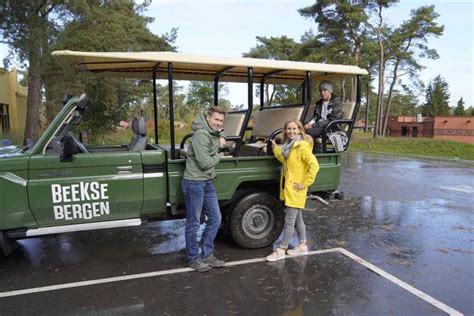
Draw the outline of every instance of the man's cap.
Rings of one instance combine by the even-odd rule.
[[[332,95],[333,89],[332,82],[324,80],[326,81],[322,81],[319,86],[319,91],[326,90],[330,92]]]

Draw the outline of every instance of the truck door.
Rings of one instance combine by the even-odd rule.
[[[34,216],[40,226],[62,225],[134,218],[138,218],[143,204],[143,172],[140,152],[117,151],[113,152],[82,153],[74,155],[73,160],[68,162],[61,162],[59,154],[53,154],[33,155],[30,160],[28,189],[29,203]]]

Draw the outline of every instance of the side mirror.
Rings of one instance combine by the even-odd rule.
[[[71,135],[64,135],[61,141],[63,149],[60,159],[61,162],[69,162],[73,161],[73,155],[74,155],[80,152],[80,151],[76,143]]]

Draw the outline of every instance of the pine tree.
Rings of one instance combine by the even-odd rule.
[[[466,113],[464,105],[464,102],[462,96],[458,102],[457,101],[457,106],[454,110],[454,115],[461,116],[465,115]]]
[[[430,82],[427,88],[426,93],[426,100],[425,104],[423,108],[423,114],[426,116],[437,116],[435,115],[445,116],[449,115],[449,96],[450,98],[449,88],[447,82],[439,75]]]

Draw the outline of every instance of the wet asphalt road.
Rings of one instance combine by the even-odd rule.
[[[342,247],[447,305],[467,315],[474,315],[474,166],[460,163],[421,160],[355,153],[345,154],[341,190],[345,191],[346,201],[332,201],[329,207],[311,201],[309,207],[318,207],[317,211],[304,213],[311,250]],[[338,253],[324,253],[272,263],[259,262],[213,270],[205,274],[188,272],[9,297],[0,299],[0,315],[110,315],[148,314],[153,315],[225,315],[232,314],[251,315],[308,315],[325,314],[348,315],[436,315],[444,312],[367,269],[353,260]],[[153,223],[140,227],[66,234],[20,241],[20,250],[8,257],[0,257],[0,292],[187,267],[184,261],[184,220]],[[222,238],[216,242],[218,255],[229,262],[264,257],[271,249],[241,250]]]

